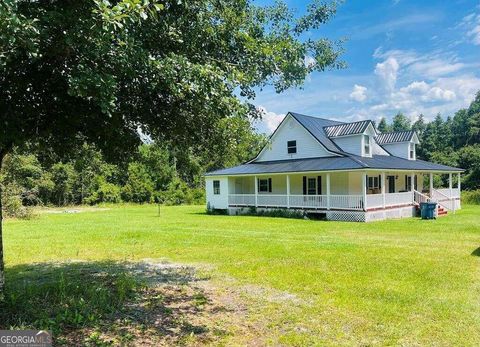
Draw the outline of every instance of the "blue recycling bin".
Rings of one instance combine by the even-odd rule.
[[[434,219],[435,217],[435,212],[436,206],[437,204],[433,202],[424,202],[420,203],[421,218],[424,219]]]

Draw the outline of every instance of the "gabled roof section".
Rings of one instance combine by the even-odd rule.
[[[360,134],[364,133],[367,128],[369,124],[373,124],[372,120],[365,120],[356,122],[348,123],[343,123],[335,125],[324,127],[325,131],[328,137],[337,137],[351,135]]]
[[[327,119],[314,117],[291,112],[288,113],[293,117],[304,127],[328,150],[335,153],[343,152],[328,136],[325,131],[325,127],[344,124],[344,123]]]
[[[396,132],[384,133],[378,135],[376,138],[377,141],[380,145],[387,144],[403,142],[408,142],[412,140],[415,134],[415,131],[400,131]]]

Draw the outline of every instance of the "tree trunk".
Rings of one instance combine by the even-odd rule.
[[[5,277],[4,270],[3,244],[3,213],[2,198],[3,194],[2,189],[2,185],[0,181],[0,300],[1,302],[4,298]],[[6,154],[7,150],[5,149],[0,149],[0,174],[2,168],[3,160]]]

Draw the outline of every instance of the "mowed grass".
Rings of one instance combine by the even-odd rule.
[[[30,263],[73,260],[96,261],[135,261],[145,259],[163,259],[182,263],[208,265],[214,280],[226,286],[261,289],[249,299],[250,313],[246,318],[261,325],[262,343],[293,345],[395,345],[480,346],[480,206],[465,206],[461,211],[435,221],[424,221],[417,219],[394,220],[369,224],[315,221],[261,217],[205,215],[203,206],[162,207],[159,218],[157,206],[127,206],[113,206],[110,210],[65,214],[43,214],[31,221],[7,220],[4,233],[7,279],[17,280],[22,275],[16,269]],[[282,300],[283,296],[296,300]],[[277,295],[268,297],[273,290]]]

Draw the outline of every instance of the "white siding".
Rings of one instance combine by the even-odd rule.
[[[332,195],[344,195],[349,194],[349,188],[348,183],[349,177],[347,172],[339,172],[337,173],[332,173],[330,174],[331,192]]]
[[[403,142],[399,143],[387,144],[383,145],[386,150],[390,152],[393,156],[401,157],[402,158],[409,159],[409,142]]]
[[[255,180],[253,176],[249,177],[231,177],[230,179],[233,183],[234,187],[234,191],[230,191],[230,194],[254,194],[255,188]]]
[[[353,195],[361,195],[362,193],[362,180],[363,180],[362,176],[363,172],[349,172],[348,175],[348,194]]]
[[[220,209],[228,209],[228,203],[229,187],[229,182],[228,178],[224,177],[220,178],[210,177],[206,177],[206,195],[207,207],[209,203],[211,208]],[[215,195],[213,189],[213,183],[214,179],[220,181],[220,194]],[[233,179],[230,185],[234,186]]]
[[[358,134],[360,135],[356,135],[341,137],[333,138],[332,140],[345,152],[353,154],[360,156],[362,156],[362,146],[363,142],[362,140],[363,134]]]
[[[375,155],[390,155],[375,141],[373,141],[372,149],[373,151],[372,153]]]
[[[326,150],[308,131],[291,116],[287,114],[286,118],[277,130],[271,139],[269,144],[262,150],[256,161],[268,161],[306,158],[323,157],[335,155]],[[287,154],[287,141],[296,140],[297,149],[297,153],[293,154]]]

